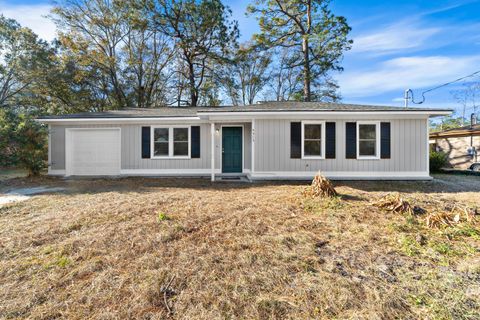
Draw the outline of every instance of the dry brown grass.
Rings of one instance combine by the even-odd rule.
[[[286,184],[212,184],[199,180],[140,179],[63,181],[43,178],[42,183],[70,188],[66,193],[36,196],[30,200],[0,209],[0,318],[69,319],[116,319],[133,318],[156,319],[303,319],[312,318],[393,319],[397,318],[452,319],[474,319],[480,316],[479,282],[480,270],[465,268],[469,261],[479,261],[480,230],[467,222],[439,230],[428,228],[399,214],[385,213],[370,205],[370,200],[397,188],[410,191],[424,188],[415,183],[352,183],[336,186],[343,198],[313,199],[301,196],[304,185]],[[461,193],[415,193],[409,195],[423,207],[436,206],[437,201],[454,201]],[[10,186],[34,184],[40,180],[17,180],[9,182]],[[424,189],[435,190],[435,184]]]

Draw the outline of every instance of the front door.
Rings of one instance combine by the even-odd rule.
[[[243,127],[222,127],[222,173],[241,173],[243,165],[243,152],[242,143]]]

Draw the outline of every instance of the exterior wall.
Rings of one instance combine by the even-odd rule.
[[[435,139],[436,147],[437,151],[442,151],[447,153],[449,162],[452,167],[460,169],[467,169],[475,162],[480,161],[480,136],[469,136],[467,137],[457,137],[439,138]],[[466,150],[472,146],[476,147],[477,153],[477,157],[469,156]]]
[[[188,159],[142,159],[141,154],[141,124],[130,125],[101,124],[95,125],[51,125],[50,130],[50,154],[49,165],[52,172],[65,170],[65,128],[94,128],[117,127],[121,127],[121,154],[122,152],[121,167],[122,170],[148,170],[152,172],[155,170],[173,170],[177,169],[184,170],[205,170],[206,175],[211,168],[211,127],[209,123],[196,124],[192,123],[187,125],[200,125],[200,158]],[[225,125],[244,125],[244,168],[247,173],[251,166],[251,123],[223,124]],[[221,124],[219,123],[214,127],[220,131],[215,136],[215,167],[218,171],[221,170]],[[150,124],[153,125],[162,125],[160,124]]]
[[[319,170],[332,178],[340,178],[379,179],[384,178],[401,179],[416,178],[423,179],[428,178],[428,157],[427,118],[400,119],[390,120],[385,117],[379,118],[361,118],[365,120],[389,121],[391,125],[391,159],[365,160],[345,159],[345,122],[360,120],[343,117],[341,120],[329,118],[324,120],[336,122],[336,158],[320,160],[316,159],[290,159],[290,125],[291,121],[311,120],[309,119],[255,119],[254,157],[252,165],[252,124],[247,120],[229,123],[218,121],[215,125],[215,173],[221,173],[221,135],[222,125],[244,125],[244,171],[254,179],[287,178],[310,178]],[[121,164],[122,174],[161,174],[184,175],[192,174],[211,175],[211,123],[189,123],[189,125],[201,125],[201,157],[197,159],[141,159],[141,124],[50,125],[50,173],[64,174],[65,166],[65,128],[76,128],[121,127],[121,149],[122,155]],[[157,125],[156,122],[148,125]],[[174,125],[179,123],[168,123]]]
[[[364,176],[371,172],[392,174],[392,178],[397,172],[399,177],[404,173],[428,177],[427,149],[428,147],[426,119],[409,119],[387,120],[383,119],[378,121],[389,121],[391,125],[391,159],[365,160],[345,159],[345,122],[358,121],[358,119],[344,120],[326,120],[336,122],[336,159],[290,159],[290,123],[294,120],[263,120],[257,119],[255,123],[255,152],[254,169],[257,174],[289,175],[289,173],[300,172],[298,176],[302,176],[301,172],[313,174],[319,170],[333,177],[350,176],[354,175]]]

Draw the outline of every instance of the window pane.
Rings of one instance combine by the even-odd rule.
[[[362,156],[376,156],[376,142],[374,141],[359,141],[359,155]]]
[[[307,139],[321,139],[321,126],[320,124],[316,124],[312,125],[313,124],[306,124],[304,127],[304,138]]]
[[[372,124],[364,125],[360,124],[359,127],[359,139],[376,139],[376,125]]]
[[[155,142],[154,145],[154,156],[168,156],[169,154],[169,146],[168,142]]]
[[[174,145],[174,156],[188,156],[188,142],[175,142]]]
[[[155,128],[154,131],[154,142],[167,142],[168,144],[169,136],[169,129],[167,128]]]
[[[174,141],[188,141],[188,128],[174,128]]]
[[[321,156],[321,142],[319,141],[304,141],[304,156]]]

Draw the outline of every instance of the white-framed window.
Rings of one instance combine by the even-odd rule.
[[[379,159],[380,149],[380,123],[376,121],[357,121],[357,159]]]
[[[151,132],[151,159],[179,158],[188,159],[191,157],[190,151],[191,149],[191,126],[178,126],[153,126]]]
[[[325,121],[302,121],[301,138],[302,155],[302,159],[325,159]]]

